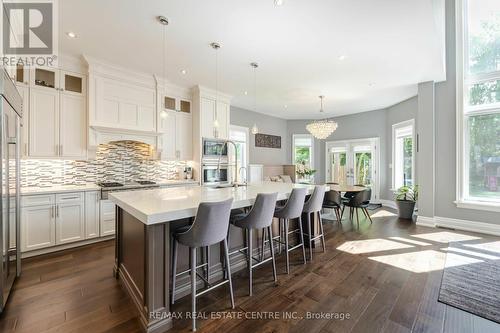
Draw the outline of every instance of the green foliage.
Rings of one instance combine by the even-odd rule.
[[[416,202],[418,199],[419,190],[418,189],[418,185],[414,185],[416,186],[405,186],[401,187],[396,191],[395,196],[395,200],[402,201],[411,201]]]

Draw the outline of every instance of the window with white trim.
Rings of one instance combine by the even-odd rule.
[[[393,189],[397,189],[403,186],[407,186],[414,185],[415,164],[414,161],[415,152],[414,145],[414,119],[411,120],[392,125],[392,163]]]
[[[457,194],[459,202],[483,202],[493,204],[500,204],[500,0],[462,0],[457,2],[457,136],[458,141],[457,160],[457,175],[458,179]]]
[[[313,169],[314,165],[313,152],[314,139],[313,139],[312,135],[306,134],[293,134],[293,148],[292,146],[293,153],[293,160],[295,165],[302,164],[309,168]]]

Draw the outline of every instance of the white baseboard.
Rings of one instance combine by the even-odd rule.
[[[382,205],[386,207],[388,207],[393,209],[397,209],[396,203],[394,201],[390,200],[381,199],[379,200]]]
[[[433,227],[443,227],[458,230],[467,231],[486,234],[491,235],[500,236],[500,224],[485,223],[483,222],[466,220],[443,217],[436,216],[434,217],[430,217],[418,216],[416,224],[420,226]]]
[[[417,216],[417,219],[416,224],[420,226],[430,227],[434,227],[436,226],[435,222],[435,218],[433,217]]]

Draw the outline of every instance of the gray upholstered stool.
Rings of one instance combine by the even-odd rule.
[[[306,259],[301,216],[307,192],[307,188],[298,188],[293,190],[289,198],[284,207],[278,207],[274,213],[274,217],[279,218],[280,235],[274,238],[274,239],[278,241],[280,245],[280,252],[283,245],[284,245],[286,254],[286,271],[289,275],[289,252],[302,246],[304,264],[306,263]],[[289,234],[298,232],[300,239],[300,243],[291,247],[289,245]],[[289,228],[289,221],[292,219],[298,219],[298,227],[300,228],[290,231]]]
[[[196,298],[210,291],[227,283],[229,283],[231,302],[232,307],[234,310],[234,299],[231,276],[228,249],[226,236],[228,231],[231,208],[233,198],[220,202],[201,203],[198,208],[197,214],[194,222],[188,230],[182,229],[178,232],[174,232],[172,279],[172,305],[175,299],[176,277],[189,272],[191,277],[192,322],[192,329],[196,332]],[[226,264],[227,278],[213,286],[211,286],[199,293],[196,293],[196,282],[197,268],[205,265],[197,266],[196,253],[197,248],[205,248],[219,243],[224,247]],[[189,247],[190,259],[190,270],[179,273],[176,272],[178,247],[179,243]]]
[[[242,253],[246,250],[248,272],[249,274],[249,295],[252,296],[252,285],[253,281],[252,277],[253,269],[269,261],[272,261],[274,282],[277,282],[275,259],[272,231],[271,225],[273,221],[273,216],[275,209],[277,197],[278,193],[271,193],[269,194],[258,194],[254,204],[248,214],[236,215],[231,222],[233,225],[246,231],[246,247],[237,250],[230,253],[230,255],[240,252]],[[262,229],[264,237],[266,230],[270,241],[269,243],[271,256],[265,260],[262,256],[260,260],[253,257],[253,233],[254,229]],[[263,248],[261,252],[265,252]],[[255,261],[257,262],[256,264],[252,263]]]
[[[313,246],[316,239],[320,238],[323,248],[323,252],[325,252],[325,242],[322,222],[321,215],[321,211],[325,194],[326,189],[324,185],[319,185],[315,187],[314,191],[308,200],[304,205],[303,212],[307,217],[307,234],[309,245],[310,259],[312,262],[313,256]],[[314,222],[314,215],[317,215],[319,224],[319,229],[320,233],[315,237],[312,233],[312,223]],[[313,217],[311,220],[311,215],[313,215]]]

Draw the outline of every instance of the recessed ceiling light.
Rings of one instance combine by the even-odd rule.
[[[181,74],[185,75],[187,72],[187,70],[183,69],[179,72],[181,72]]]
[[[244,95],[248,95],[248,91],[244,91]]]
[[[282,6],[284,4],[284,0],[274,0],[275,7],[276,6]]]
[[[338,59],[341,61],[345,60],[346,58],[346,56],[345,55],[341,55],[341,57],[340,55]]]
[[[77,37],[76,33],[69,31],[71,32],[67,32],[66,35],[71,38],[75,38]]]

